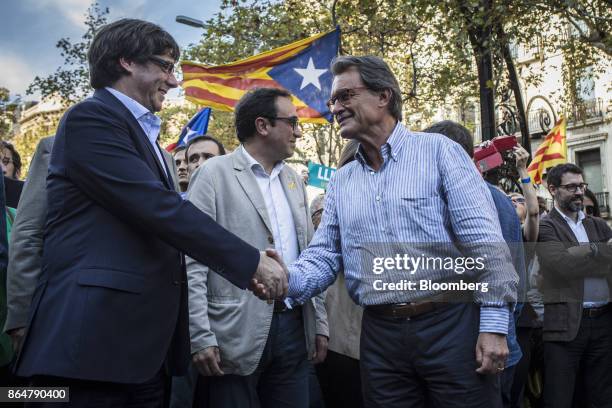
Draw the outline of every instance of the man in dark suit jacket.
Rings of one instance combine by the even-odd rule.
[[[545,306],[543,331],[545,371],[544,382],[544,407],[565,408],[571,406],[576,381],[584,382],[586,400],[584,406],[602,407],[609,406],[612,399],[612,382],[609,371],[612,366],[612,307],[610,303],[612,291],[612,231],[604,220],[586,215],[582,210],[582,202],[586,187],[579,167],[569,163],[556,166],[549,171],[547,177],[549,189],[555,200],[555,205],[551,212],[541,220],[537,250],[543,279],[542,287]],[[584,378],[577,378],[579,370],[584,374]]]
[[[286,274],[280,265],[221,227],[176,192],[157,141],[161,121],[152,113],[160,110],[167,91],[178,85],[172,70],[180,54],[177,44],[169,34],[156,25],[139,20],[123,19],[102,28],[95,37],[88,53],[91,83],[96,90],[92,97],[72,107],[63,117],[57,131],[47,179],[48,210],[44,239],[42,274],[32,302],[29,324],[16,372],[22,376],[33,376],[35,385],[69,385],[71,406],[159,406],[165,373],[178,374],[184,372],[189,358],[189,343],[184,253],[202,262],[237,286],[266,292],[271,297],[282,297],[286,291]]]

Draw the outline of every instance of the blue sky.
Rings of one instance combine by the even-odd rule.
[[[25,91],[36,75],[43,76],[53,72],[64,62],[55,45],[60,38],[67,37],[75,42],[80,40],[85,31],[84,16],[92,0],[0,0],[0,86],[8,88],[12,94],[20,94],[27,100],[38,99],[34,95],[25,96]],[[200,39],[201,30],[174,22],[176,15],[185,15],[203,20],[207,19],[220,10],[220,0],[100,0],[99,5],[110,8],[109,21],[125,17],[144,19],[159,24],[175,37],[181,48]]]

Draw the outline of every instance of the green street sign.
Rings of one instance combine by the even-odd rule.
[[[309,177],[308,184],[315,187],[326,189],[327,185],[336,171],[336,169],[319,164],[317,164],[309,161],[308,166]]]

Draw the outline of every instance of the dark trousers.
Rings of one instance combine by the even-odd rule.
[[[230,375],[207,377],[205,383],[208,389],[206,393],[208,398],[206,406],[214,408],[308,408],[309,400],[309,369],[301,311],[297,310],[278,313],[274,313],[268,338],[260,361],[254,373],[246,376]]]
[[[15,376],[13,370],[14,361],[7,365],[0,366],[0,386],[7,387],[24,387],[28,386],[28,382],[23,378]],[[24,404],[23,402],[16,402],[12,403],[4,402],[0,404],[1,408],[23,408]]]
[[[361,380],[365,407],[403,408],[424,407],[427,401],[430,408],[501,408],[501,399],[498,375],[480,375],[476,373],[475,349],[479,332],[479,307],[473,303],[449,305],[410,319],[402,319],[380,316],[367,309],[363,313],[360,354]]]
[[[544,384],[544,407],[549,408],[571,408],[572,404],[576,381],[582,382],[584,393],[582,406],[595,408],[612,407],[612,309],[597,317],[582,317],[577,336],[574,340],[567,342],[544,341],[544,363],[545,367]],[[583,373],[582,379],[577,376],[579,372]]]
[[[40,408],[110,408],[161,408],[164,403],[164,392],[166,384],[165,377],[160,371],[153,379],[141,384],[123,384],[103,382],[80,380],[42,376],[33,378],[32,386],[39,387],[69,387],[69,403],[53,403],[49,402],[35,403],[26,403],[25,407]]]
[[[510,367],[506,367],[500,376],[500,382],[502,401],[503,408],[512,408],[512,389],[515,375],[516,365]]]
[[[341,408],[345,407],[358,408],[362,407],[362,398],[359,360],[331,351],[329,350],[325,361],[315,366],[326,408]]]
[[[538,408],[542,406],[541,395],[535,390],[527,388],[527,383],[530,376],[536,375],[540,376],[543,371],[543,355],[542,332],[541,328],[521,327],[517,327],[517,339],[523,354],[522,358],[516,366],[511,394],[511,408],[522,408],[524,400],[528,400],[531,408]]]
[[[191,408],[193,405],[195,389],[199,373],[194,364],[190,362],[189,365],[187,374],[183,376],[176,376],[171,378],[171,390],[169,396],[169,408]]]
[[[323,398],[318,378],[316,372],[315,365],[311,362],[309,362],[308,374],[309,390],[309,408],[326,408]]]

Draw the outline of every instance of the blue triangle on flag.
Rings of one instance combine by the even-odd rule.
[[[330,70],[331,61],[337,56],[340,42],[340,29],[333,31],[315,41],[309,46],[292,58],[270,70],[268,75],[310,107],[314,109],[331,122],[332,116],[326,104],[331,94],[333,76]]]
[[[189,141],[193,138],[197,136],[206,135],[208,127],[211,111],[211,107],[206,107],[201,110],[192,117],[188,123],[183,129],[178,139],[176,147],[185,147]]]

